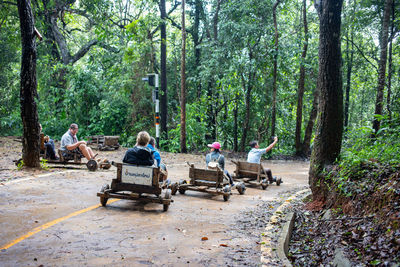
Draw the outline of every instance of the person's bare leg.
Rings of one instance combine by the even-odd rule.
[[[80,150],[87,160],[88,160],[92,159],[94,155],[90,148],[89,149],[86,145],[83,144],[79,145],[79,147]]]
[[[89,154],[92,159],[96,156],[95,155],[91,148],[87,146],[86,147],[87,149]]]

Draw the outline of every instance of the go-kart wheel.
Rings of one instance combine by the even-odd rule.
[[[187,184],[186,180],[181,180],[180,179],[179,184],[178,190],[180,194],[185,194],[186,189],[181,187],[181,185]]]
[[[229,185],[226,185],[223,189],[224,194],[223,197],[224,201],[228,201],[230,197],[231,191],[231,189]]]
[[[267,179],[263,179],[261,185],[263,190],[264,190],[268,187],[268,183]]]
[[[176,182],[172,184],[171,187],[171,194],[174,195],[175,195],[178,190],[178,185]]]
[[[103,169],[108,170],[106,169],[110,169],[111,165],[110,165],[106,164],[108,165],[103,166]]]
[[[169,189],[167,189],[165,193],[165,194],[164,198],[167,199],[171,199],[171,190]]]
[[[106,160],[101,163],[101,167],[106,170],[111,168],[111,163],[107,160]]]
[[[282,179],[281,178],[277,178],[276,181],[276,185],[279,186],[280,186],[281,182],[282,184]]]
[[[182,188],[179,188],[178,190],[180,194],[185,194],[185,192],[186,190]]]
[[[170,204],[163,204],[163,210],[165,213],[168,209]]]
[[[88,161],[86,165],[89,171],[96,171],[98,167],[97,161],[96,161],[92,159]]]
[[[243,195],[245,193],[246,189],[245,184],[243,183],[241,183],[236,186],[236,187],[240,195]]]
[[[102,206],[106,206],[106,204],[108,200],[108,198],[104,196],[101,196],[100,198],[100,202]],[[104,185],[101,189],[100,192],[103,193],[110,188],[108,184]]]

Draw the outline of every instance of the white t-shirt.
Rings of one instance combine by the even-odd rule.
[[[261,156],[266,153],[266,148],[262,149],[253,148],[248,152],[247,162],[252,163],[257,163],[259,164],[261,160]]]

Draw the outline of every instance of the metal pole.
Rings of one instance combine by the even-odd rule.
[[[159,83],[158,74],[155,74],[155,117],[156,135],[156,147],[159,148],[159,138],[160,124],[159,105]]]

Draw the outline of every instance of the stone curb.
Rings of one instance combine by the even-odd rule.
[[[291,262],[289,261],[287,257],[289,244],[294,224],[295,218],[295,213],[291,212],[287,214],[286,218],[286,222],[283,227],[279,237],[277,250],[277,254],[283,265],[284,266],[292,266]]]
[[[294,222],[294,213],[289,213],[286,217],[283,211],[291,202],[311,192],[310,189],[306,189],[300,191],[286,199],[282,205],[278,207],[270,219],[262,234],[261,243],[261,264],[263,267],[272,266],[293,266],[287,258],[288,246],[290,240],[290,236],[293,228]],[[273,238],[279,230],[279,237],[277,241],[273,239]],[[284,226],[280,227],[282,220],[285,222]]]

